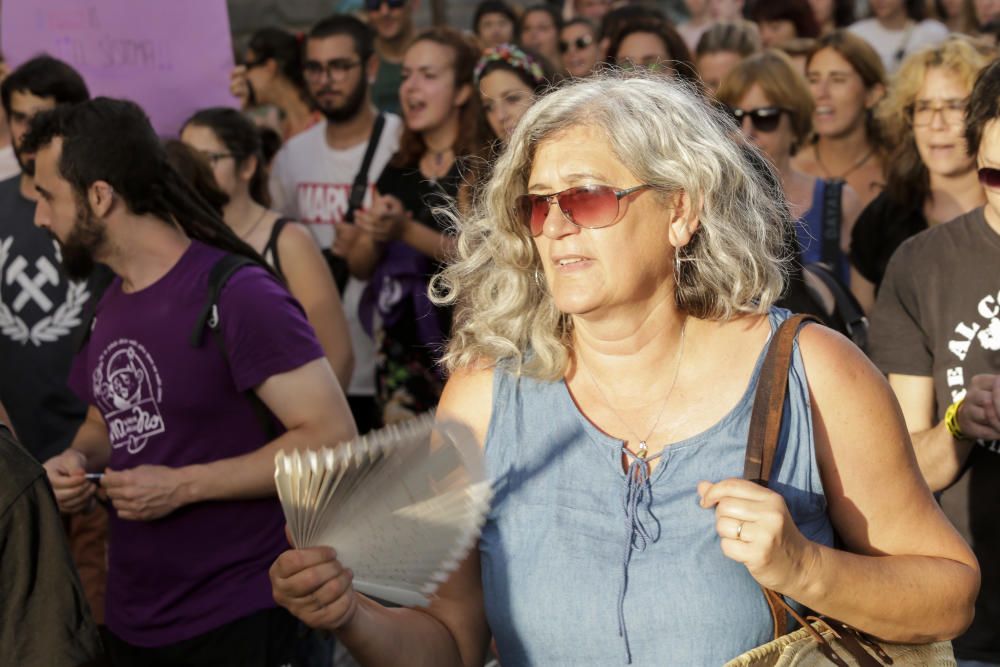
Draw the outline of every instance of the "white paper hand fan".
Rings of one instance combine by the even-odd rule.
[[[493,493],[484,471],[481,451],[469,429],[453,423],[435,424],[431,414],[386,428],[332,448],[276,454],[275,482],[295,547],[332,546],[337,552],[339,561],[354,572],[354,588],[364,594],[406,606],[423,606],[450,572],[454,571],[478,538]]]

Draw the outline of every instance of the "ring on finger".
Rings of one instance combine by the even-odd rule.
[[[742,541],[741,539],[744,523],[743,521],[739,521],[736,528],[735,539]]]

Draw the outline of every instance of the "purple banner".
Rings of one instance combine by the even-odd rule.
[[[82,74],[92,94],[131,99],[142,106],[161,135],[176,136],[182,122],[196,110],[210,106],[235,106],[236,99],[229,94],[229,76],[234,64],[226,0],[2,0],[0,16],[0,42],[5,59],[12,68],[43,52],[67,62]]]

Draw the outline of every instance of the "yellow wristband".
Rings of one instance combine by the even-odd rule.
[[[951,404],[946,411],[944,420],[947,429],[951,436],[958,440],[969,440],[968,436],[963,434],[958,423],[958,412],[965,399],[963,399]]]

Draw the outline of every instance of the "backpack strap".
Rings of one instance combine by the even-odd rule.
[[[220,316],[218,304],[221,292],[231,277],[240,270],[249,266],[260,266],[259,262],[245,256],[233,254],[226,254],[215,263],[210,271],[208,281],[208,293],[205,304],[190,335],[190,345],[195,348],[202,346],[206,329],[210,330],[223,357],[229,366],[230,361],[220,323]],[[257,418],[269,440],[273,440],[279,434],[274,422],[274,415],[253,390],[249,389],[245,393]]]
[[[379,144],[381,135],[385,125],[385,113],[379,113],[376,117],[363,159],[354,180],[348,202],[348,208],[343,217],[344,222],[353,222],[355,211],[361,208],[369,183],[369,173],[375,152]]]
[[[829,265],[833,271],[837,271],[843,253],[840,248],[842,217],[842,197],[844,181],[837,179],[825,180],[822,215],[822,233],[821,260]]]
[[[844,332],[861,350],[867,350],[869,321],[858,301],[850,291],[823,263],[812,263],[803,268],[811,276],[823,283],[834,299],[834,307],[836,312],[843,324]]]

